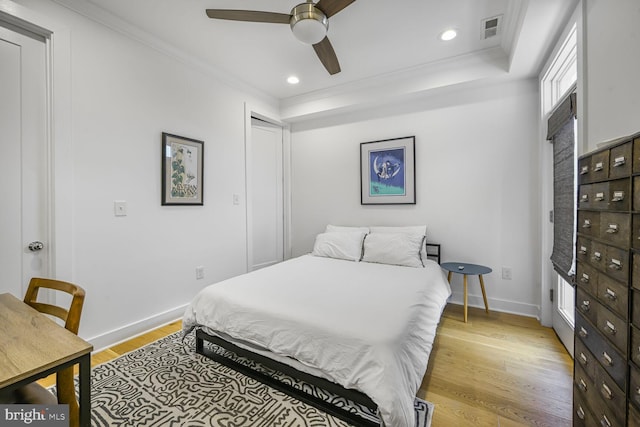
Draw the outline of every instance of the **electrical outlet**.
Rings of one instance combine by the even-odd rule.
[[[196,268],[196,279],[203,279],[204,277],[204,268],[203,266],[199,266],[197,267]]]
[[[507,280],[512,280],[512,268],[510,267],[502,267],[502,279]]]

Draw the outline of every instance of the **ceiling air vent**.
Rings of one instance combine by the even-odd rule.
[[[481,39],[485,40],[495,36],[499,35],[501,27],[503,14],[489,18],[485,19],[481,21]]]

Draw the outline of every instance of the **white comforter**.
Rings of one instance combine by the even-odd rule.
[[[369,396],[378,405],[379,415],[387,427],[407,427],[415,425],[414,398],[425,373],[438,322],[451,290],[438,263],[428,261],[425,269],[340,260],[304,255],[267,268],[239,276],[208,286],[197,295],[184,313],[183,328],[187,330],[199,325],[268,350],[280,356],[291,357],[344,387],[357,389]]]

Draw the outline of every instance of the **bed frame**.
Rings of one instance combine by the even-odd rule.
[[[198,328],[196,332],[196,352],[234,370],[310,405],[347,422],[357,427],[379,427],[379,423],[375,422],[339,407],[321,398],[317,397],[283,382],[267,374],[258,371],[250,367],[218,353],[205,347],[204,342],[206,341],[242,357],[256,362],[266,367],[280,372],[293,378],[325,390],[333,394],[369,408],[373,413],[377,413],[377,405],[365,394],[357,390],[345,388],[335,383],[298,370],[290,366],[240,347],[217,336],[211,335]],[[440,264],[441,258],[441,251],[440,244],[427,243],[427,256]]]

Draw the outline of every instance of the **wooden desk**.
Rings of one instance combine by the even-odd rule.
[[[90,377],[91,373],[90,356],[93,346],[12,295],[4,292],[0,297],[0,389],[13,390],[70,366],[79,364],[79,381],[80,411],[79,418],[81,427],[90,427],[91,420],[90,405]]]

